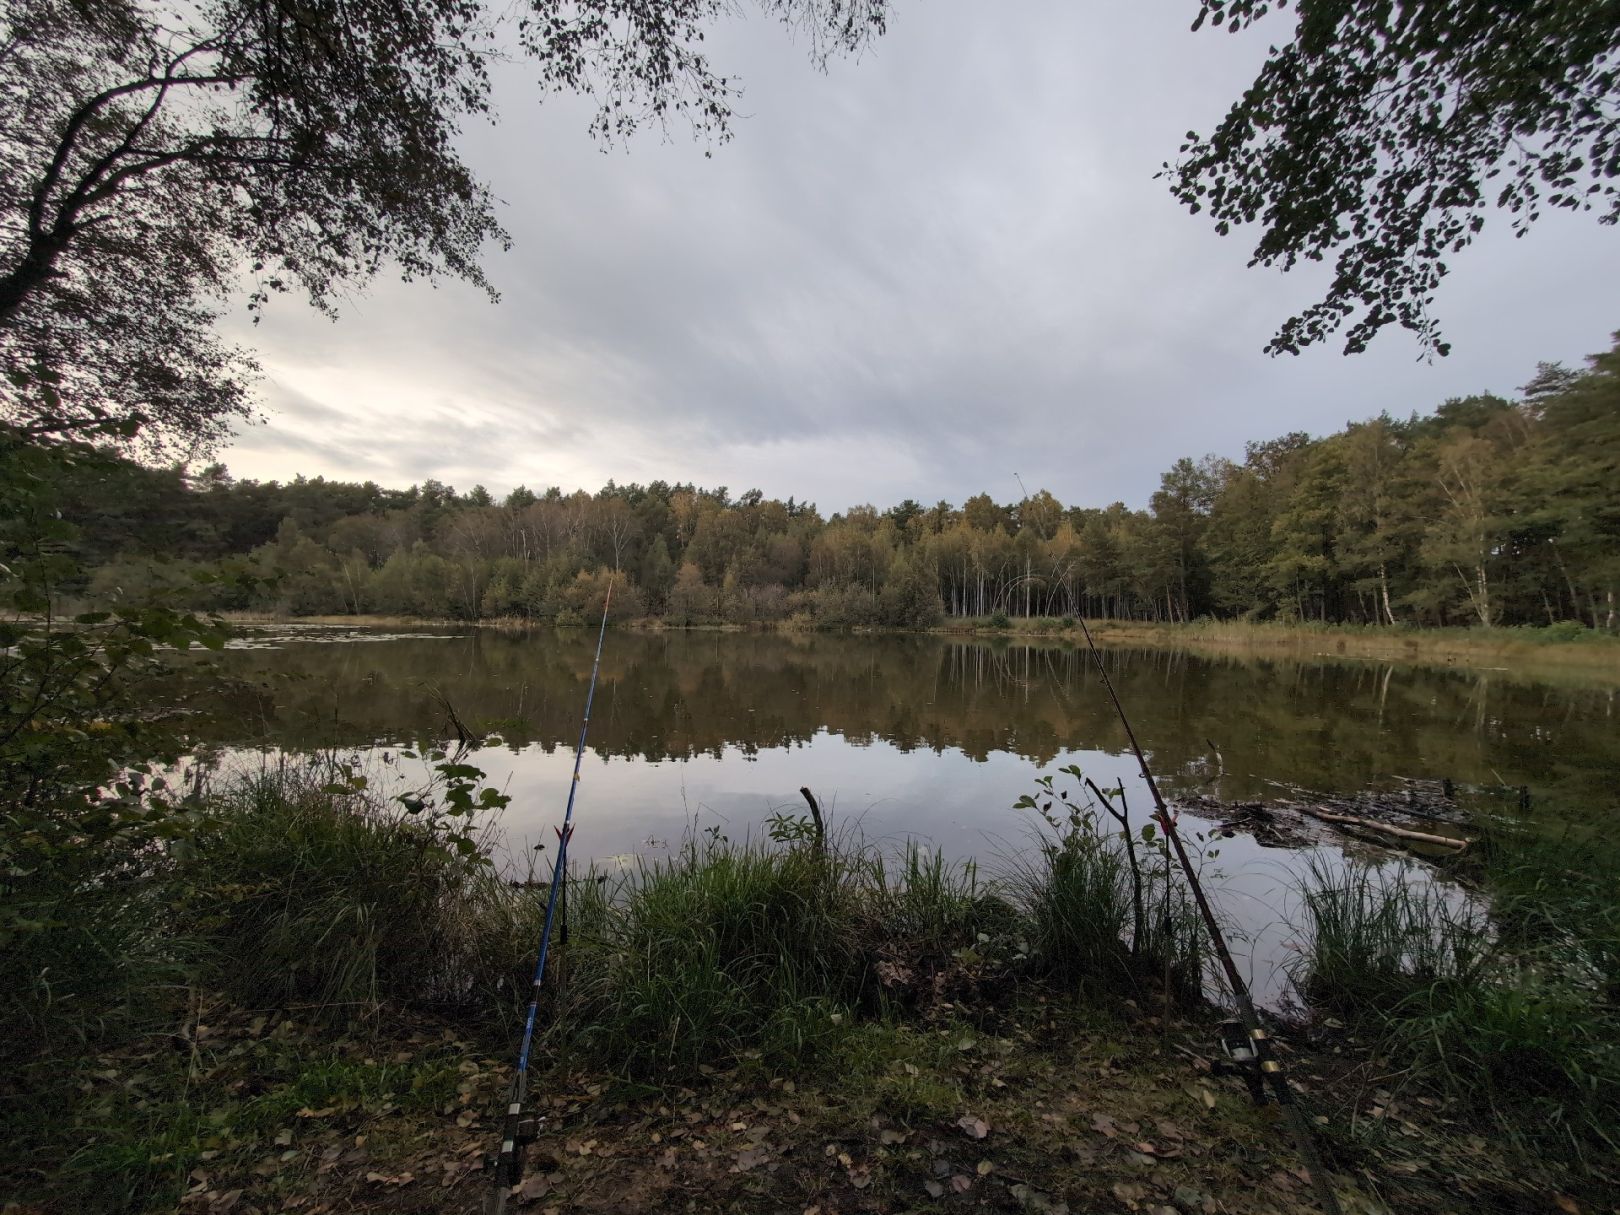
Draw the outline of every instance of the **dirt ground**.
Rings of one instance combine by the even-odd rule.
[[[543,1215],[666,1211],[853,1215],[858,1212],[997,1212],[1287,1215],[1319,1209],[1275,1106],[1254,1107],[1239,1080],[1211,1075],[1212,1026],[1205,1020],[1163,1022],[1139,1009],[1111,1018],[1037,1000],[984,1029],[946,1009],[934,1024],[852,1026],[847,1037],[806,1053],[789,1071],[753,1058],[682,1084],[640,1085],[555,1066],[534,1085],[543,1128],[508,1209]],[[449,1026],[429,1022],[329,1048],[293,1021],[220,1009],[190,1043],[188,1092],[215,1145],[171,1160],[181,1211],[195,1213],[476,1212],[490,1190],[482,1162],[497,1138],[510,1065],[465,1041]],[[1617,1209],[1603,1182],[1568,1178],[1524,1158],[1436,1100],[1383,1085],[1347,1045],[1283,1043],[1291,1074],[1321,1133],[1321,1145],[1346,1214],[1426,1212],[1599,1212]],[[92,1209],[80,1198],[6,1204],[9,1215]],[[102,1059],[120,1074],[140,1074],[138,1059]]]

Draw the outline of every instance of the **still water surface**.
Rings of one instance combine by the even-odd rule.
[[[1073,762],[1103,786],[1122,780],[1140,822],[1149,800],[1086,653],[1069,645],[923,637],[613,632],[608,636],[584,771],[574,856],[608,865],[678,845],[686,832],[716,827],[731,838],[759,837],[773,811],[802,812],[801,785],[873,840],[921,839],[954,857],[975,856],[989,866],[1028,845],[1035,824],[1011,806],[1038,776]],[[1291,785],[1341,792],[1396,785],[1400,777],[1450,778],[1462,785],[1530,787],[1540,814],[1620,814],[1615,687],[1555,687],[1499,670],[1418,668],[1331,660],[1209,659],[1171,651],[1109,650],[1104,658],[1163,787],[1237,800],[1279,796]],[[381,758],[449,734],[444,701],[473,729],[497,731],[503,741],[474,760],[513,798],[500,823],[512,858],[550,837],[565,800],[595,640],[588,632],[386,632],[286,627],[243,640],[219,661],[236,682],[200,720],[199,745],[230,768],[282,753],[337,749],[376,771],[394,771]],[[1289,947],[1290,885],[1303,860],[1237,836],[1209,863],[1222,912],[1249,938],[1258,987],[1276,993]],[[1511,800],[1481,796],[1480,808],[1500,812]]]

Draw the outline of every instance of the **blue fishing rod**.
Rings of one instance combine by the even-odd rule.
[[[485,1209],[493,1215],[502,1215],[512,1188],[521,1183],[526,1146],[537,1137],[539,1119],[525,1115],[529,1066],[539,1005],[559,899],[566,881],[567,853],[573,827],[573,817],[609,613],[614,582],[610,581],[604,606],[579,738],[576,745],[572,775],[563,822],[557,833],[559,841],[548,891],[545,914],[526,1015],[498,1153],[492,1158],[493,1186]]]

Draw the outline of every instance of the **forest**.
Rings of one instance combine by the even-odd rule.
[[[1247,444],[1244,460],[1182,458],[1163,474],[1146,507],[1065,505],[1045,489],[1008,504],[980,492],[961,503],[859,505],[824,517],[813,503],[669,482],[605,486],[596,492],[517,488],[498,501],[480,485],[463,493],[432,479],[404,490],[301,476],[285,483],[233,479],[223,466],[152,468],[110,455],[76,464],[60,483],[62,515],[79,528],[83,576],[64,591],[96,603],[166,596],[186,607],[306,616],[375,614],[441,619],[519,618],[568,624],[600,611],[608,582],[615,579],[614,618],[659,617],[672,624],[792,622],[809,627],[932,627],[946,617],[1093,616],[1174,623],[1199,617],[1395,625],[1578,625],[1614,632],[1620,564],[1620,343],[1579,371],[1545,363],[1515,400],[1489,394],[1447,401],[1429,416],[1377,416],[1320,439],[1299,433]]]

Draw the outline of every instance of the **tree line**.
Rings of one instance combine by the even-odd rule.
[[[596,492],[517,488],[498,501],[480,485],[464,493],[433,480],[405,489],[301,477],[285,483],[233,479],[224,467],[155,469],[114,457],[81,463],[62,484],[64,516],[78,525],[87,575],[73,591],[98,601],[167,592],[192,608],[266,610],[293,615],[380,614],[471,620],[505,617],[567,623],[599,613],[609,580],[616,581],[615,617],[658,616],[675,623],[794,621],[820,627],[927,627],[946,617],[1086,615],[1171,623],[1207,617],[1398,625],[1552,625],[1567,621],[1614,631],[1620,553],[1620,342],[1579,371],[1544,363],[1516,400],[1489,394],[1447,401],[1428,417],[1379,416],[1318,439],[1298,432],[1247,445],[1244,459],[1178,459],[1143,509],[1066,505],[1045,489],[1005,504],[982,492],[963,501],[855,507],[824,517],[813,504],[678,483],[608,484]]]

